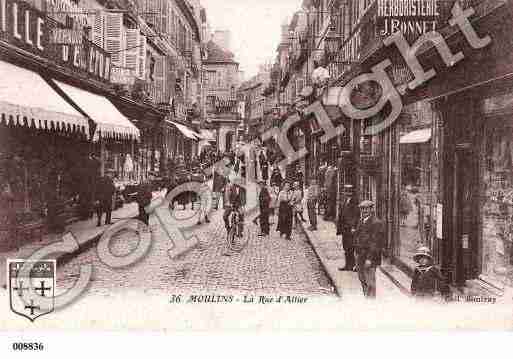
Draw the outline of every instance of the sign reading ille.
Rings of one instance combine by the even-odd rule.
[[[46,49],[48,43],[49,33],[44,14],[32,7],[26,2],[14,0],[0,0],[0,38],[4,39],[18,47],[36,54],[41,55]]]

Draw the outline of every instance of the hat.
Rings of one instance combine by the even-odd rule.
[[[374,202],[369,200],[365,200],[363,201],[359,204],[360,209],[361,208],[365,208],[372,207],[374,206]]]
[[[257,183],[260,184],[264,184],[265,186],[266,182],[265,181],[261,179],[262,180],[258,180]]]
[[[433,260],[431,253],[429,248],[425,246],[418,248],[414,256],[413,257],[414,261],[418,263],[420,260],[420,258],[425,257],[431,260]]]
[[[345,184],[347,185],[344,185],[344,192],[353,192],[354,190],[354,186],[349,184]]]

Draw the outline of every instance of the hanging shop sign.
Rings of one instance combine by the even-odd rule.
[[[44,13],[32,7],[26,2],[15,0],[0,0],[0,38],[22,49],[38,55],[43,55],[47,47],[49,40],[49,29],[45,19]]]
[[[91,12],[78,6],[77,4],[70,0],[45,0],[46,9],[46,13],[48,17],[58,22],[62,25],[68,26],[71,18],[72,28],[76,29],[81,30],[86,26],[92,25],[89,23],[90,19],[88,16]]]
[[[409,39],[414,39],[424,34],[437,29],[441,11],[442,1],[438,0],[377,0],[377,25],[381,36],[388,36],[396,32],[400,31]],[[442,2],[447,3],[445,0]]]
[[[110,81],[114,84],[129,85],[133,85],[135,82],[135,78],[136,74],[134,69],[128,68],[112,66],[111,71]]]
[[[47,58],[74,71],[107,83],[110,79],[111,58],[109,54],[100,47],[85,39],[78,30],[71,36],[71,32],[50,29],[46,20],[45,14],[24,1],[14,0],[0,0],[0,39],[5,41],[17,47],[39,56]]]
[[[47,56],[63,66],[67,67],[79,73],[103,82],[110,82],[111,66],[111,57],[105,50],[88,40],[84,39],[83,40],[82,44],[72,45],[49,45],[49,49],[47,52]]]
[[[53,28],[51,30],[49,39],[51,44],[74,45],[81,45],[82,43],[84,34],[82,30],[77,29],[61,28]]]

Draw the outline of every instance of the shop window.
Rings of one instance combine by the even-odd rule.
[[[361,176],[360,181],[360,196],[361,200],[369,200],[373,201],[372,191],[371,184],[371,177],[365,174]]]
[[[418,246],[427,246],[433,249],[433,220],[436,207],[436,195],[431,185],[431,163],[431,157],[433,149],[432,142],[430,135],[431,125],[434,116],[430,104],[424,102],[420,102],[405,108],[405,113],[413,107],[422,109],[421,113],[413,125],[406,117],[398,119],[397,130],[399,136],[395,140],[397,147],[395,157],[398,178],[394,185],[391,195],[392,203],[398,208],[393,212],[397,214],[399,219],[397,224],[399,235],[397,246],[399,257],[406,265],[414,266],[413,256]]]
[[[513,135],[513,127],[508,127],[506,119],[501,119],[500,123],[490,124],[486,132],[485,146],[483,182],[484,200],[481,213],[483,226],[482,265],[481,273],[499,283],[504,283],[506,278],[506,284],[513,285]]]

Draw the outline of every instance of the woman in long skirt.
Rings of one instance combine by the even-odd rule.
[[[280,233],[280,237],[285,234],[287,240],[291,240],[292,225],[293,217],[293,212],[291,204],[292,194],[290,191],[290,187],[288,183],[286,183],[283,188],[280,192],[278,196],[279,207],[277,231]]]

